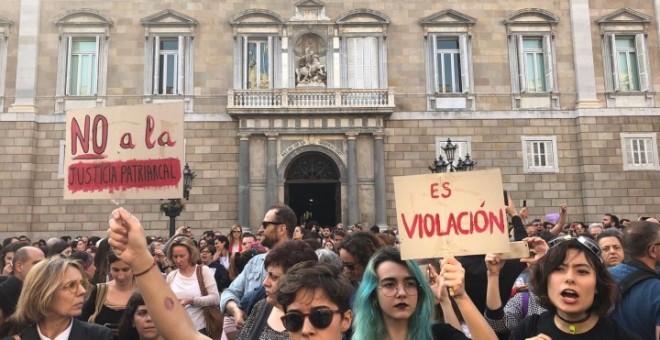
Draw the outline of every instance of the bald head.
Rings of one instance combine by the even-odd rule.
[[[19,280],[23,281],[33,266],[45,258],[44,254],[42,250],[38,248],[30,246],[26,246],[17,250],[14,256],[13,261],[14,274]]]

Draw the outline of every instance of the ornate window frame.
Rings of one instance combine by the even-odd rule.
[[[599,27],[601,37],[606,99],[607,107],[654,107],[654,96],[650,63],[649,64],[648,30],[653,18],[629,8],[622,8],[595,20]],[[634,39],[637,65],[638,69],[639,90],[623,91],[620,87],[620,76],[618,72],[618,51],[616,47],[616,36],[630,37]]]
[[[70,109],[100,107],[105,106],[107,86],[108,42],[110,32],[113,22],[108,16],[94,9],[82,8],[67,11],[54,18],[53,23],[57,26],[59,35],[58,56],[57,75],[55,97],[55,113],[61,113]],[[72,44],[77,39],[85,39],[94,40],[96,46],[95,53],[96,57],[92,85],[92,93],[88,95],[78,95],[69,93],[70,64]]]
[[[340,87],[349,87],[349,41],[359,42],[352,39],[358,39],[362,38],[371,40],[375,38],[375,56],[378,61],[372,62],[377,69],[378,74],[375,86],[368,87],[368,88],[383,89],[388,87],[387,60],[387,30],[391,21],[389,17],[384,14],[374,10],[361,8],[348,11],[340,15],[334,20],[337,28],[337,39],[333,42],[333,46],[339,46],[339,50],[335,54],[336,60],[340,60]]]
[[[145,40],[145,51],[144,86],[143,102],[148,103],[159,103],[184,100],[184,112],[193,112],[194,78],[194,40],[196,26],[200,23],[196,19],[171,9],[167,9],[141,19],[140,21],[144,28]],[[159,52],[161,39],[172,39],[177,41],[177,65],[176,94],[160,94],[157,84],[160,80],[160,72],[156,72],[159,62],[160,53]]]
[[[283,17],[276,13],[268,10],[260,9],[251,9],[239,13],[230,19],[230,24],[233,28],[234,44],[234,88],[239,89],[248,89],[249,74],[248,55],[248,44],[254,41],[260,41],[265,42],[269,51],[267,58],[269,64],[267,73],[268,79],[268,88],[271,89],[281,87],[287,83],[286,73],[282,71],[283,64],[282,61],[282,50],[288,48],[287,39],[283,38],[286,34],[286,30],[284,27],[285,21]]]
[[[540,109],[544,110],[551,109],[556,110],[560,109],[559,96],[557,81],[556,55],[554,43],[555,27],[559,21],[559,17],[548,11],[536,8],[527,8],[513,12],[505,18],[504,23],[506,27],[509,43],[509,59],[511,78],[512,108],[516,110]],[[544,68],[546,88],[544,92],[530,92],[526,90],[527,80],[523,45],[525,38],[541,39],[544,59]]]
[[[427,93],[427,110],[474,110],[475,107],[471,33],[472,28],[476,23],[476,19],[472,17],[452,9],[447,9],[431,15],[420,20],[420,24],[424,30],[425,61],[427,73],[426,81]],[[458,39],[459,49],[461,92],[441,93],[436,89],[437,79],[436,42],[439,38]]]

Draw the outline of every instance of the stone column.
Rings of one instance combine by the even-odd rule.
[[[347,203],[348,207],[347,212],[347,219],[346,224],[349,225],[358,223],[359,212],[358,187],[357,152],[357,140],[358,132],[350,132],[346,133],[347,139],[347,149],[348,181]]]
[[[384,150],[384,133],[380,132],[374,134],[374,158],[373,163],[375,191],[375,222],[379,227],[387,226],[386,206],[385,179]]]
[[[238,186],[238,223],[248,229],[250,225],[250,168],[249,162],[250,158],[249,150],[250,135],[245,133],[239,133],[239,152],[238,169],[239,173]]]
[[[596,87],[593,50],[592,49],[592,37],[590,17],[589,0],[570,0],[570,14],[572,30],[572,40],[574,51],[573,55],[574,59],[577,91],[577,108],[592,108],[602,106],[598,103]]]
[[[9,112],[24,113],[36,113],[36,107],[35,102],[37,83],[38,45],[41,0],[20,0],[20,16],[19,23],[17,60],[16,81],[15,101],[8,110]]]
[[[654,0],[654,9],[656,21],[659,17],[660,19],[660,0]],[[657,36],[660,36],[660,25],[656,25],[656,32]]]
[[[277,133],[266,133],[267,141],[267,159],[266,164],[267,168],[266,191],[266,206],[269,207],[278,202],[277,195]]]

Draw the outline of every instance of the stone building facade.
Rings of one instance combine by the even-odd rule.
[[[266,208],[277,201],[291,204],[300,217],[331,223],[397,225],[392,177],[426,173],[448,138],[459,145],[458,156],[477,159],[477,169],[501,168],[505,188],[518,202],[526,198],[532,217],[556,211],[562,202],[570,205],[570,221],[598,221],[605,212],[632,219],[640,215],[660,215],[660,171],[657,137],[660,127],[660,103],[654,87],[660,86],[659,1],[530,0],[510,1],[329,1],[141,0],[3,0],[0,19],[0,235],[25,234],[40,237],[105,233],[111,201],[63,201],[64,113],[69,109],[177,101],[185,102],[186,161],[197,173],[192,194],[178,222],[200,229],[223,229],[236,222],[253,227],[259,224]],[[152,234],[166,234],[167,221],[156,200],[128,200],[123,204],[138,215]]]

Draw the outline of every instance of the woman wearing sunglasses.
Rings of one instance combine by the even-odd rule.
[[[340,340],[345,332],[351,327],[352,313],[349,307],[349,303],[353,288],[347,278],[342,275],[339,267],[326,263],[311,261],[295,264],[280,281],[278,288],[277,300],[285,313],[281,318],[283,324],[292,340],[305,339]]]
[[[533,339],[552,340],[578,338],[583,339],[637,339],[614,323],[605,315],[616,299],[616,286],[600,257],[600,249],[593,239],[582,236],[576,238],[569,236],[561,236],[549,241],[550,249],[533,269],[531,282],[533,291],[539,297],[539,303],[549,311],[540,315],[532,315],[522,320],[512,335],[510,339]]]
[[[41,261],[32,268],[26,277],[21,295],[18,301],[16,311],[12,317],[13,330],[9,335],[19,335],[22,340],[42,339],[46,338],[51,339],[61,338],[73,340],[100,339],[109,340],[113,339],[111,332],[108,328],[102,326],[81,321],[74,318],[81,314],[85,295],[89,286],[82,266],[76,261],[55,256],[48,260]]]
[[[441,264],[440,280],[444,280],[444,285],[438,284],[438,291],[434,294],[417,264],[413,261],[403,261],[398,248],[386,247],[377,251],[366,266],[362,281],[357,291],[354,305],[355,319],[352,339],[357,340],[386,339],[413,339],[418,340],[441,339],[468,339],[462,332],[445,323],[438,323],[434,325],[433,314],[434,299],[442,300],[442,287],[448,287],[453,293],[453,297],[474,339],[497,339],[494,332],[465,292],[464,287],[465,271],[457,260],[452,257],[445,258]]]
[[[266,298],[261,300],[255,304],[250,313],[245,324],[237,338],[239,340],[255,339],[284,340],[290,339],[281,318],[284,314],[284,311],[277,301],[278,286],[279,282],[284,275],[295,264],[307,261],[313,261],[318,263],[318,258],[313,248],[303,241],[293,240],[285,242],[274,247],[266,256],[264,262],[264,266],[266,269],[266,277],[263,282],[266,293]]]

